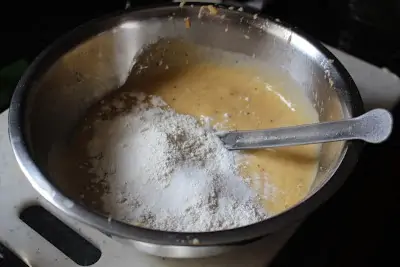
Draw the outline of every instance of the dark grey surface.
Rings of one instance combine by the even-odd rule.
[[[33,205],[34,206],[29,206],[23,209],[20,214],[20,219],[39,234],[73,261],[80,266],[89,266],[97,262],[101,256],[101,251],[91,243],[41,206]]]
[[[24,262],[12,251],[4,244],[3,245],[0,241],[0,267],[30,267]]]

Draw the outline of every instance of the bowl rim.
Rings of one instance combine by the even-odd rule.
[[[35,83],[36,78],[41,77],[56,60],[71,49],[84,41],[120,24],[133,15],[142,12],[154,11],[158,9],[167,9],[173,12],[180,8],[177,3],[170,3],[149,6],[115,13],[86,23],[76,28],[58,39],[44,50],[33,62],[26,71],[18,83],[10,104],[8,125],[10,140],[14,154],[21,169],[36,191],[50,203],[69,216],[108,234],[143,242],[161,245],[186,246],[208,246],[235,245],[253,240],[272,233],[301,220],[332,196],[344,182],[354,167],[363,144],[361,141],[345,142],[338,168],[321,188],[291,208],[265,220],[257,223],[237,228],[212,232],[187,233],[183,232],[171,232],[148,229],[133,225],[117,220],[112,220],[101,214],[91,211],[82,205],[66,197],[47,179],[36,164],[28,149],[24,127],[24,121],[26,102],[30,87]],[[349,96],[348,107],[350,115],[355,117],[361,115],[364,111],[362,99],[354,82],[349,73],[334,55],[318,41],[299,30],[283,22],[274,19],[268,16],[259,15],[259,17],[269,22],[283,27],[302,37],[326,57],[334,60],[330,63],[346,86],[346,91]],[[255,12],[248,8],[244,8],[243,15],[249,16]],[[228,6],[217,4],[218,8],[228,9]],[[198,6],[206,3],[189,3]]]

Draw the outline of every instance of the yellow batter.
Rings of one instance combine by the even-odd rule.
[[[250,129],[261,129],[318,122],[317,116],[311,105],[303,98],[290,99],[284,96],[280,89],[267,83],[249,68],[229,65],[203,62],[193,59],[185,51],[186,61],[179,55],[181,62],[166,54],[162,55],[155,65],[148,64],[143,68],[136,69],[137,75],[133,75],[122,90],[127,91],[137,90],[162,97],[164,101],[179,113],[192,115],[200,119],[206,117],[212,118],[211,123],[219,128],[243,130]],[[265,195],[264,204],[269,212],[276,214],[301,201],[308,192],[315,177],[318,163],[319,146],[315,145],[282,148],[271,150],[249,151],[245,152],[247,164],[241,168],[242,176],[251,178],[252,185],[261,195]],[[153,49],[152,56],[161,50],[168,53],[165,49]],[[183,54],[182,49],[177,49],[178,53]]]
[[[140,56],[126,84],[119,90],[115,91],[116,97],[122,92],[137,91],[159,96],[169,105],[179,113],[190,114],[201,120],[206,117],[211,118],[211,124],[221,129],[235,129],[239,130],[258,129],[296,125],[317,122],[317,117],[316,113],[305,97],[293,94],[289,96],[280,88],[276,88],[272,81],[265,81],[260,74],[253,69],[236,64],[214,63],[210,60],[201,60],[202,56],[190,48],[179,43],[173,45],[168,41],[154,46]],[[308,192],[316,174],[319,152],[319,145],[309,145],[268,150],[250,151],[243,152],[246,156],[240,170],[244,178],[250,177],[251,184],[263,197],[263,203],[270,214],[275,214],[283,211],[302,200]],[[107,189],[107,185],[94,185],[89,182],[92,177],[88,174],[86,165],[78,164],[85,161],[85,155],[82,151],[91,133],[85,133],[71,143],[71,152],[72,163],[67,164],[67,160],[60,161],[63,165],[59,172],[58,176],[72,176],[85,177],[89,175],[88,179],[67,179],[59,181],[63,188],[73,196],[78,197],[86,204],[98,210],[102,210],[101,196]],[[99,105],[93,106],[90,112],[96,120]],[[114,94],[99,103],[113,99]],[[107,114],[106,117],[112,116],[117,114]]]

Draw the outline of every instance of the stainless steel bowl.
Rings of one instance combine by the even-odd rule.
[[[306,199],[282,213],[259,223],[231,230],[205,233],[180,233],[151,230],[112,220],[85,207],[69,196],[49,173],[47,164],[49,152],[53,144],[68,138],[74,126],[90,106],[107,94],[123,85],[142,47],[162,37],[178,37],[193,43],[257,57],[265,71],[285,78],[281,80],[281,88],[295,83],[299,91],[310,99],[319,115],[320,121],[338,120],[360,115],[363,111],[362,102],[352,78],[336,58],[321,44],[274,20],[258,17],[248,13],[220,8],[217,16],[205,16],[198,18],[199,7],[168,5],[126,12],[91,22],[76,29],[58,40],[41,54],[32,64],[21,79],[13,96],[9,114],[9,135],[15,155],[22,170],[33,186],[43,197],[63,212],[116,238],[134,244],[143,251],[157,255],[171,257],[201,257],[214,255],[274,233],[284,227],[299,221],[330,197],[343,183],[355,164],[362,144],[355,142],[323,144],[322,149],[320,167],[312,189]],[[183,18],[191,18],[191,29],[186,29]]]

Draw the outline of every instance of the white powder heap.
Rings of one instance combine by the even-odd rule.
[[[264,219],[268,216],[260,204],[257,196],[239,175],[238,162],[239,153],[226,150],[218,138],[212,132],[201,126],[194,117],[177,113],[171,109],[159,98],[153,96],[150,100],[151,105],[142,102],[139,106],[129,112],[107,121],[99,120],[93,124],[94,135],[87,148],[91,159],[92,170],[100,180],[105,178],[110,185],[109,191],[103,197],[105,208],[112,217],[153,229],[184,232],[200,232],[234,228],[254,223]]]

